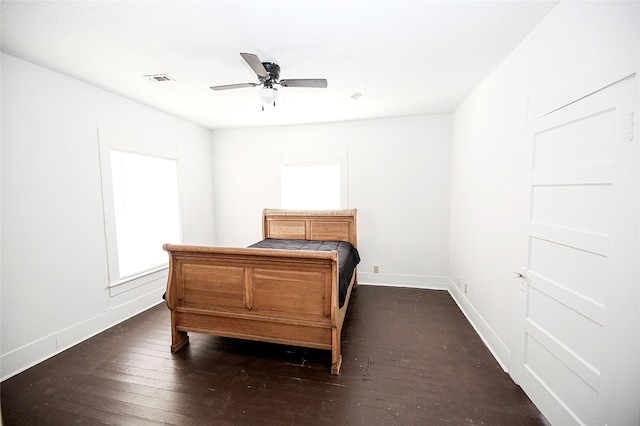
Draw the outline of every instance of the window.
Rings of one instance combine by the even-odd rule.
[[[341,168],[340,164],[287,164],[281,167],[281,207],[288,209],[333,209],[341,207]]]
[[[108,273],[109,290],[112,297],[144,284],[167,279],[168,256],[162,248],[164,243],[182,243],[178,178],[178,152],[176,146],[158,145],[146,140],[141,141],[121,134],[116,135],[99,128],[99,142]]]
[[[173,159],[147,156],[115,150],[111,150],[111,167],[115,221],[118,273],[120,279],[136,275],[167,264],[167,255],[162,249],[162,245],[167,242],[180,243],[180,224],[177,161]]]

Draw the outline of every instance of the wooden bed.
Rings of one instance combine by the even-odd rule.
[[[331,350],[332,357],[331,374],[339,374],[342,360],[341,351],[341,332],[351,292],[357,283],[354,269],[342,306],[339,307],[337,251],[300,251],[252,248],[229,248],[165,244],[163,249],[169,253],[169,272],[165,299],[171,312],[172,352],[176,352],[189,342],[188,332],[205,333],[220,336]],[[300,211],[265,209],[263,213],[263,237],[283,239],[347,241],[357,248],[356,223],[356,210]]]

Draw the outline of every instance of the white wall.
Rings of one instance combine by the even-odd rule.
[[[245,246],[261,239],[261,218],[262,208],[280,208],[280,184],[279,177],[281,160],[293,157],[339,157],[348,159],[348,205],[343,207],[358,208],[358,242],[362,260],[359,270],[359,282],[435,287],[446,285],[448,272],[448,253],[449,141],[450,116],[442,115],[301,126],[213,131],[214,185],[216,213],[216,241],[218,245]],[[380,274],[373,274],[373,265],[379,266]]]
[[[142,286],[130,285],[128,291],[109,295],[98,147],[98,129],[138,140],[148,140],[160,146],[179,148],[179,174],[184,242],[196,244],[212,244],[214,237],[210,131],[164,114],[56,73],[2,54],[2,228],[1,325],[2,379],[7,377],[161,301],[166,279],[162,278]]]
[[[517,286],[511,275],[522,265],[523,253],[517,249],[524,246],[518,238],[522,236],[518,227],[522,194],[518,187],[519,171],[531,166],[520,161],[520,145],[526,142],[528,97],[554,90],[604,64],[618,63],[620,57],[638,61],[639,28],[638,2],[561,2],[549,15],[500,66],[474,92],[454,113],[452,119],[450,233],[450,263],[451,291],[471,318],[505,369],[509,368],[510,351],[516,343],[512,335],[513,310]],[[629,284],[629,297],[638,299],[638,282]],[[468,283],[468,292],[464,295],[463,286]],[[629,317],[637,319],[637,309]]]

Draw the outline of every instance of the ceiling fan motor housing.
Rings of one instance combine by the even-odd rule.
[[[268,62],[262,62],[262,64],[268,73],[270,77],[269,79],[273,82],[278,82],[279,80],[280,70],[280,66],[274,63]]]

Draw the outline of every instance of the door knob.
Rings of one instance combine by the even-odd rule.
[[[519,288],[522,292],[526,291],[526,283],[525,283],[527,279],[525,273],[526,272],[523,267],[522,272],[513,272],[513,278],[519,281]]]

